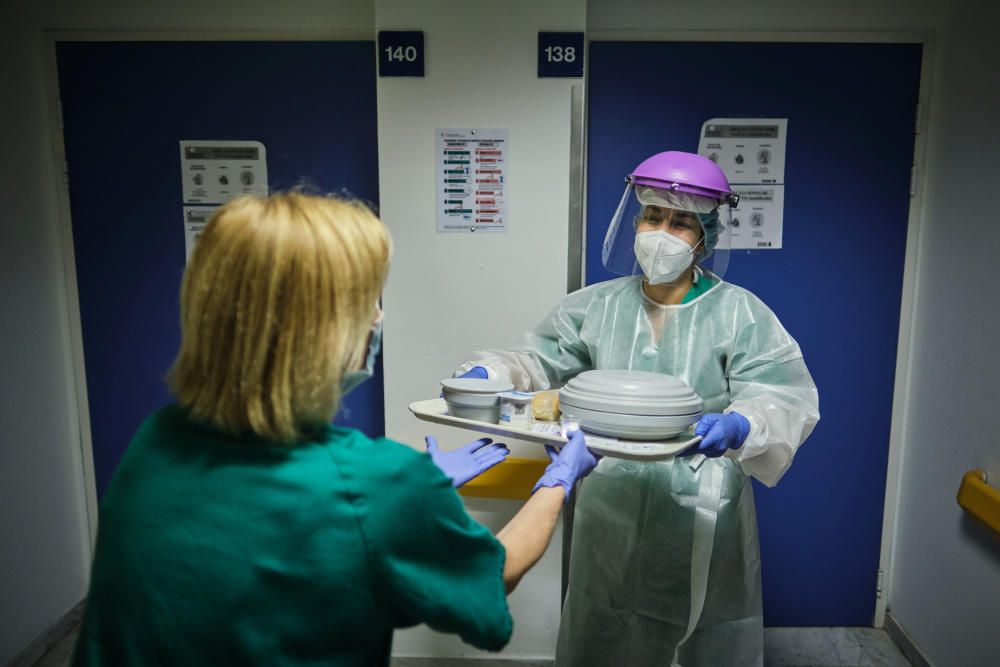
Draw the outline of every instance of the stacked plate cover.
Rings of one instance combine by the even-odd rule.
[[[450,414],[456,417],[494,424],[498,423],[500,414],[500,393],[511,391],[514,387],[512,383],[496,379],[462,378],[448,378],[441,381],[442,392]]]
[[[595,370],[583,372],[568,382],[560,391],[560,406],[564,420],[576,421],[584,431],[617,438],[636,440],[666,440],[678,436],[699,419],[703,410],[702,399],[683,381],[671,375],[640,371]]]

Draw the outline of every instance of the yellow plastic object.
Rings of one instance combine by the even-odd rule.
[[[533,487],[550,461],[545,459],[511,457],[457,489],[461,495],[468,497],[479,497],[518,500],[525,500],[529,498]]]
[[[1000,534],[1000,491],[988,485],[986,473],[982,470],[974,470],[964,474],[957,496],[958,505],[984,523],[996,532]]]

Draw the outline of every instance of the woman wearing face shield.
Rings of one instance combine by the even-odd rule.
[[[203,232],[185,271],[181,291],[181,347],[168,379],[176,401],[152,413],[137,430],[103,497],[88,600],[74,660],[75,665],[388,665],[393,629],[423,623],[486,650],[500,650],[513,632],[505,597],[544,552],[569,489],[597,463],[578,434],[573,436],[541,477],[535,495],[496,536],[470,517],[454,489],[502,460],[508,449],[484,439],[446,453],[429,438],[427,455],[384,437],[372,439],[355,430],[330,424],[343,395],[372,375],[380,340],[382,314],[377,304],[388,271],[391,243],[386,227],[363,203],[292,192],[265,197],[239,197],[219,209]]]
[[[706,412],[695,428],[704,439],[684,456],[656,463],[604,458],[581,490],[576,507],[568,587],[557,645],[556,665],[761,665],[764,656],[758,533],[749,476],[773,487],[789,467],[796,451],[818,422],[818,395],[799,348],[771,310],[753,294],[722,279],[729,253],[715,249],[726,229],[720,217],[738,202],[719,166],[696,154],[668,152],[651,156],[629,174],[624,195],[609,227],[602,253],[606,268],[625,277],[587,287],[565,297],[543,322],[510,349],[477,351],[458,373],[511,379],[518,390],[534,391],[559,387],[583,370],[622,369],[661,372],[683,379],[702,397]]]

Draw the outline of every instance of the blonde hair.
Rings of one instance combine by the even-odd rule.
[[[363,203],[344,199],[289,192],[265,197],[245,196],[230,201],[216,212],[202,234],[184,274],[180,297],[182,342],[167,380],[179,403],[189,408],[193,417],[211,423],[231,434],[253,433],[271,441],[291,443],[302,439],[311,428],[329,421],[340,406],[342,375],[362,365],[391,253],[391,241],[386,227]]]

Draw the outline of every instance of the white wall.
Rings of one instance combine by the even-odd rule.
[[[949,3],[940,0],[675,0],[668,2],[660,0],[588,0],[587,28],[590,33],[612,30],[650,31],[659,30],[712,31],[885,31],[924,30],[932,27],[940,8]]]
[[[1000,299],[996,292],[1000,214],[989,200],[1000,179],[998,120],[1000,116],[1000,49],[995,34],[1000,8],[994,1],[958,2],[940,27],[928,140],[925,210],[915,317],[912,377],[889,603],[892,614],[934,665],[970,666],[1000,663],[1000,540],[965,515],[954,500],[961,476],[972,468],[986,469],[994,486],[1000,486],[1000,424],[996,419],[1000,387]]]
[[[143,30],[361,31],[371,35],[373,8],[368,0],[291,0],[280,4],[261,0],[216,0],[212,2],[52,1],[3,3],[0,13],[0,226],[0,428],[0,537],[0,664],[5,664],[85,596],[90,550],[70,338],[70,327],[57,198],[58,176],[53,166],[52,137],[46,96],[44,28]]]
[[[438,395],[440,378],[449,376],[472,350],[509,343],[520,333],[533,326],[566,294],[570,152],[570,86],[581,80],[537,79],[537,31],[542,30],[584,30],[584,0],[488,2],[375,0],[376,29],[423,29],[426,45],[426,77],[417,79],[381,78],[378,83],[381,213],[394,236],[395,254],[384,298],[385,323],[384,350],[387,435],[403,442],[421,445],[424,434],[436,434],[445,447],[473,440],[476,434],[431,426],[412,417],[406,408],[410,402]],[[446,128],[504,128],[509,130],[508,231],[502,234],[436,233],[434,130]],[[558,533],[544,559],[522,582],[510,601],[515,623],[515,637],[502,654],[506,657],[552,657],[558,624],[561,556]],[[457,640],[419,628],[397,634],[393,650],[396,655],[463,656],[480,654]],[[509,501],[477,501],[467,504],[474,517],[494,529],[500,528],[520,505]],[[524,443],[513,445],[515,456],[545,456],[538,446]]]
[[[83,598],[90,553],[68,339],[68,327],[59,230],[56,219],[54,175],[42,101],[43,82],[39,40],[20,31],[0,32],[0,88],[3,99],[0,161],[0,369],[0,533],[3,543],[0,560],[0,663],[4,663]]]

